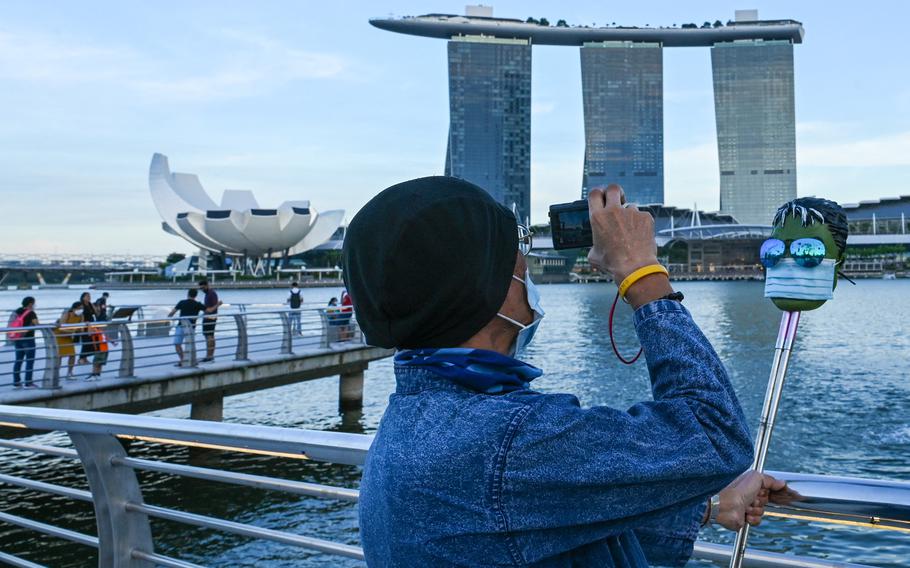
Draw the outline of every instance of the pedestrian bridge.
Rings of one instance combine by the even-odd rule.
[[[191,417],[212,420],[221,420],[223,397],[329,376],[340,375],[339,398],[341,408],[356,408],[362,404],[363,372],[371,361],[387,357],[392,351],[366,346],[351,313],[327,312],[325,308],[307,307],[300,309],[264,309],[253,306],[229,306],[218,315],[216,330],[216,351],[213,363],[202,363],[206,343],[198,328],[179,318],[151,318],[134,316],[155,311],[154,306],[113,308],[111,321],[65,325],[41,325],[31,328],[0,328],[0,333],[35,331],[36,344],[33,374],[34,388],[17,388],[14,384],[15,343],[8,339],[0,350],[0,403],[66,409],[138,413],[186,404],[192,404]],[[87,365],[76,365],[74,376],[67,378],[67,358],[60,356],[61,338],[84,337],[86,325],[105,334],[108,341],[108,360],[98,380],[85,380],[91,371],[91,354]],[[185,366],[176,367],[173,333],[178,326],[184,327]],[[41,321],[60,310],[40,310]],[[23,382],[27,379],[23,367],[19,376]]]

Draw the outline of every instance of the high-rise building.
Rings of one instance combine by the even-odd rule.
[[[485,189],[502,204],[516,210],[518,219],[523,223],[530,217],[530,139],[531,117],[531,46],[529,41],[489,37],[455,36],[448,42],[450,121],[445,173],[471,182]]]
[[[803,24],[793,20],[759,20],[757,10],[737,10],[735,21],[655,27],[613,26],[571,26],[559,19],[554,26],[545,20],[494,17],[490,6],[469,6],[465,15],[432,13],[418,16],[369,20],[374,27],[398,33],[449,40],[450,127],[445,172],[485,187],[501,202],[518,210],[521,221],[529,215],[531,45],[581,46],[586,150],[581,194],[600,184],[621,182],[630,201],[642,204],[664,203],[662,48],[711,46],[721,175],[721,210],[746,223],[768,223],[777,205],[796,196],[795,141],[793,75],[793,44],[803,42]]]
[[[621,184],[629,201],[644,204],[663,204],[664,198],[662,49],[660,43],[620,41],[588,42],[580,49],[585,133],[585,152],[582,188],[582,197],[586,197],[591,188],[615,182]]]
[[[717,43],[711,49],[720,174],[720,212],[732,215],[741,223],[769,223],[778,206],[796,197],[796,172],[793,47],[792,41],[759,39]]]

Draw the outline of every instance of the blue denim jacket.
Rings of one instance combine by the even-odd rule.
[[[607,407],[581,408],[575,396],[521,390],[499,396],[475,393],[422,368],[396,367],[397,388],[384,415],[365,464],[360,497],[360,532],[369,567],[477,566],[533,566],[538,567],[683,565],[691,554],[706,500],[751,465],[752,443],[745,420],[722,363],[685,308],[675,301],[663,300],[650,303],[635,311],[635,326],[647,360],[654,400],[640,403],[624,411]]]

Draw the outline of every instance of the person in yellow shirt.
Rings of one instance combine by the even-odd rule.
[[[59,327],[83,323],[82,310],[82,306],[80,302],[74,302],[69,309],[66,310],[58,321],[58,328],[53,331],[56,339],[61,366],[62,366],[64,357],[68,359],[67,364],[67,371],[66,378],[71,379],[74,377],[74,368],[76,357],[75,349],[78,336],[84,329],[81,327]]]

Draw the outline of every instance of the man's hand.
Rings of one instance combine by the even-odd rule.
[[[771,493],[780,492],[786,488],[786,483],[765,474],[750,470],[744,473],[719,493],[720,500],[719,509],[716,516],[716,521],[724,527],[732,531],[737,531],[743,527],[747,521],[752,526],[760,525],[765,506],[770,499],[775,500]]]
[[[612,184],[605,189],[593,188],[588,197],[590,223],[592,228],[593,245],[588,254],[588,259],[592,266],[611,275],[618,286],[630,273],[640,268],[658,263],[656,242],[654,236],[654,221],[650,214],[636,209],[623,207],[626,198],[620,185]],[[663,274],[655,274],[644,278],[630,288],[625,297],[635,308],[672,292],[668,279]]]

